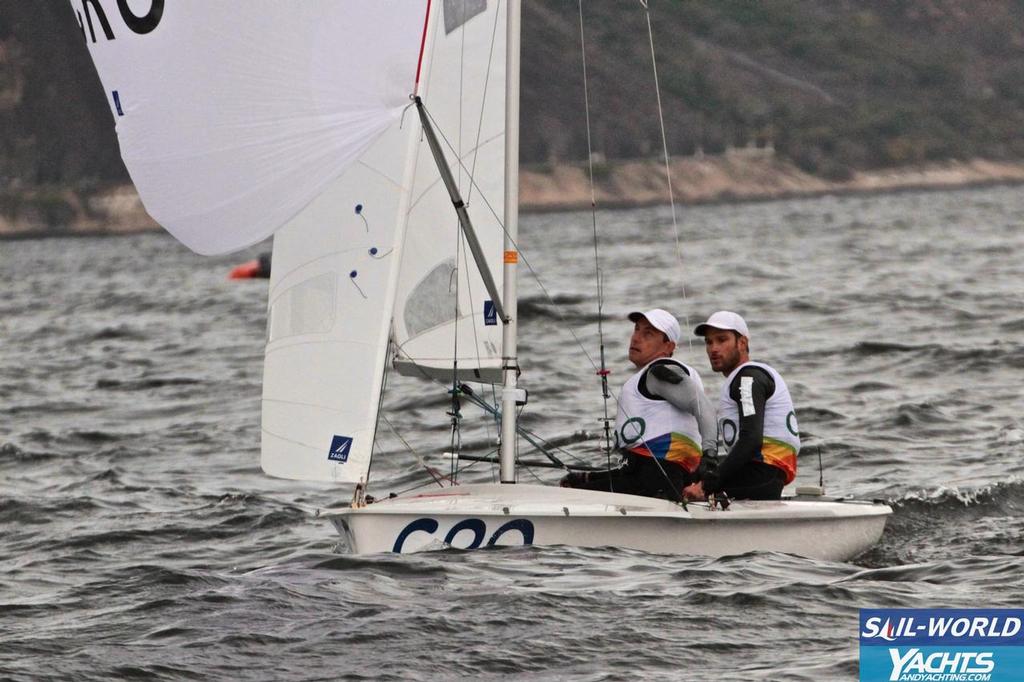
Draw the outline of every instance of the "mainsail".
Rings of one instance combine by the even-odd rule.
[[[417,157],[394,318],[396,370],[407,375],[450,381],[457,365],[460,380],[501,382],[502,328],[477,267],[462,241],[459,223],[425,140]],[[501,283],[504,214],[506,11],[501,2],[476,0],[449,0],[441,5],[441,16],[429,26],[424,48],[430,53],[430,68],[420,85],[427,112],[439,137],[445,141],[445,157],[465,202],[493,278]]]

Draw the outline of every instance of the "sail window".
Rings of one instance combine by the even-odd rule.
[[[334,325],[337,293],[336,288],[337,276],[333,273],[327,273],[309,279],[290,288],[274,300],[270,310],[270,341],[296,335],[329,332]]]
[[[407,334],[411,337],[455,319],[457,290],[455,279],[458,275],[454,258],[442,262],[429,272],[413,289],[406,301],[404,309],[404,318]]]
[[[443,7],[445,33],[449,34],[464,24],[475,16],[486,11],[487,4],[487,0],[445,0]]]

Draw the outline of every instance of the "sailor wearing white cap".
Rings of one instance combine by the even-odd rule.
[[[677,500],[682,498],[682,489],[693,480],[704,450],[717,451],[717,428],[713,409],[704,392],[703,385],[696,370],[671,358],[681,335],[678,319],[663,309],[653,309],[645,312],[631,312],[627,318],[635,324],[628,351],[629,360],[639,369],[623,386],[619,393],[615,429],[616,445],[625,457],[621,466],[610,470],[567,475],[562,482],[563,486],[605,490]]]
[[[703,499],[705,495],[723,490],[729,497],[741,499],[779,499],[783,486],[794,480],[800,443],[797,421],[792,400],[785,382],[775,369],[764,363],[749,361],[750,333],[744,319],[732,311],[718,311],[694,329],[694,334],[704,337],[706,350],[712,370],[726,376],[719,404],[719,431],[729,451],[715,471],[706,464],[698,472],[700,481],[687,487],[684,492],[690,499]]]

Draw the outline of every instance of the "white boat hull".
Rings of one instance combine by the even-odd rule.
[[[686,509],[666,500],[621,494],[560,488],[551,486],[486,484],[457,486],[415,495],[381,500],[367,506],[329,510],[325,513],[346,540],[354,553],[411,552],[447,548],[473,548],[500,545],[566,545],[582,547],[613,546],[663,554],[719,556],[758,551],[776,551],[825,560],[846,560],[866,551],[879,540],[891,509],[885,504],[807,499],[733,502],[727,511],[709,510],[705,504],[689,504]]]

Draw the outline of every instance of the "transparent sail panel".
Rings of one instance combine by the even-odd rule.
[[[456,319],[456,306],[457,302],[456,287],[457,269],[453,258],[439,264],[414,286],[404,302],[404,320],[406,330],[413,336],[417,336],[429,330],[446,324]]]
[[[269,341],[273,342],[289,336],[305,334],[329,332],[335,322],[337,277],[336,273],[326,273],[309,279],[294,286],[286,291],[270,304],[268,317]]]
[[[487,0],[444,0],[443,7],[443,13],[445,33],[449,34],[453,31],[459,28],[472,18],[477,15],[487,10]]]

